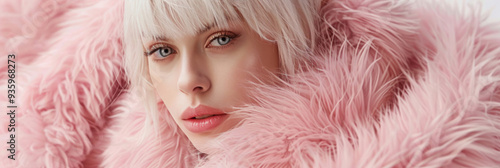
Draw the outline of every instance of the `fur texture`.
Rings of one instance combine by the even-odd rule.
[[[237,113],[246,116],[246,120],[238,127],[223,134],[211,144],[213,154],[199,159],[191,144],[175,124],[164,107],[160,109],[162,123],[159,137],[152,132],[141,132],[145,119],[145,114],[136,96],[128,92],[122,66],[121,30],[122,2],[110,1],[85,1],[76,5],[57,0],[63,8],[57,8],[47,21],[39,23],[37,31],[29,38],[12,25],[25,26],[29,21],[11,18],[33,17],[40,6],[49,1],[32,1],[35,5],[18,8],[20,1],[2,1],[0,7],[6,10],[0,17],[12,26],[0,25],[1,40],[7,46],[26,45],[34,47],[14,47],[1,50],[5,56],[12,49],[17,55],[19,91],[16,133],[18,137],[16,161],[7,159],[6,152],[2,152],[0,160],[7,167],[242,167],[494,167],[500,165],[500,26],[496,24],[486,25],[478,7],[473,5],[468,10],[455,8],[430,0],[413,3],[394,0],[334,0],[326,2],[321,11],[324,21],[318,31],[322,33],[321,47],[314,53],[315,61],[313,66],[301,73],[289,77],[290,81],[280,86],[256,86],[254,98],[258,101],[240,109]],[[6,142],[8,120],[1,117],[0,136]],[[6,39],[25,38],[17,44]],[[0,89],[7,89],[3,74]],[[2,107],[6,107],[6,99],[2,98]],[[139,139],[144,133],[147,138]]]

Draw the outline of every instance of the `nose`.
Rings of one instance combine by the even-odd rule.
[[[198,59],[192,56],[186,56],[182,57],[181,70],[179,76],[177,85],[180,91],[185,94],[190,95],[200,94],[209,90],[211,86],[211,82],[209,78],[206,74],[207,70],[206,69],[205,61],[202,59]]]

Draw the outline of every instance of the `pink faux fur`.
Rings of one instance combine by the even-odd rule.
[[[395,0],[331,0],[324,3],[321,12],[325,21],[318,30],[325,38],[319,41],[321,47],[310,57],[315,57],[314,66],[301,73],[289,77],[290,81],[282,86],[257,86],[253,95],[258,102],[241,108],[236,114],[246,116],[246,120],[238,127],[223,134],[211,144],[211,155],[199,159],[191,144],[177,127],[164,107],[162,106],[160,135],[156,136],[154,132],[141,132],[145,119],[145,113],[137,97],[128,91],[122,65],[122,1],[103,1],[91,0],[74,3],[63,1],[37,1],[23,2],[2,0],[0,6],[4,11],[0,16],[2,20],[0,43],[10,47],[0,50],[4,57],[11,51],[17,54],[17,98],[19,109],[16,118],[17,153],[15,162],[7,158],[6,144],[2,143],[1,163],[2,167],[495,167],[500,165],[500,26],[496,24],[485,25],[478,6],[470,6],[468,15],[464,9],[453,8],[438,1],[426,0],[411,3]],[[43,22],[34,19],[39,7],[49,2],[55,2],[57,6]],[[8,119],[2,115],[0,122],[0,139],[6,143]],[[30,37],[18,28],[35,22],[37,27]],[[0,90],[6,94],[6,74],[0,76]],[[2,107],[6,107],[6,97],[1,97]],[[0,66],[5,71],[6,64]]]

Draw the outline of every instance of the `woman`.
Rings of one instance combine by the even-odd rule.
[[[434,35],[431,31],[437,29],[422,27],[435,21],[426,17],[421,8],[411,12],[404,2],[374,1],[243,1],[131,1],[125,3],[125,35],[127,71],[131,77],[132,85],[144,90],[145,96],[153,98],[156,92],[164,104],[150,99],[151,109],[157,109],[156,105],[167,107],[165,112],[149,111],[149,118],[160,125],[158,113],[168,113],[166,122],[173,120],[194,146],[196,151],[207,155],[198,161],[198,166],[219,167],[249,167],[253,166],[292,167],[329,167],[335,165],[342,167],[379,167],[401,165],[413,167],[454,165],[477,166],[494,165],[500,161],[477,152],[473,146],[479,145],[498,156],[498,137],[482,137],[487,131],[498,132],[498,120],[494,119],[489,128],[481,131],[468,130],[468,117],[452,117],[458,114],[475,116],[478,109],[462,112],[470,107],[457,107],[456,103],[463,101],[456,91],[444,91],[434,96],[424,91],[418,91],[421,87],[430,90],[426,83],[435,80],[432,75],[456,75],[447,71],[441,72],[432,67],[450,61],[481,60],[482,54],[463,54],[459,56],[447,56],[441,53],[448,45],[440,46],[441,41],[423,34]],[[426,155],[416,159],[415,153],[397,155],[392,158],[355,163],[340,158],[359,155],[357,150],[386,148],[385,140],[392,141],[391,134],[400,137],[399,143],[407,142],[409,146],[389,147],[385,150],[423,146],[420,152]],[[441,122],[462,121],[454,124],[443,123],[436,126],[451,135],[433,135],[422,141],[434,131],[425,127],[427,114],[441,111],[439,106],[431,104],[431,109],[422,109],[436,96],[448,96],[431,102],[450,101],[445,109],[453,112],[435,114]],[[408,115],[417,115],[417,126],[423,126],[424,131],[404,127],[415,126],[410,123],[392,126],[396,131],[391,133],[382,129]],[[489,83],[493,93],[473,93],[467,94],[489,97],[487,101],[498,102],[498,82]],[[480,68],[480,72],[499,64],[498,52],[491,52],[497,55],[483,56],[494,62]],[[483,118],[498,118],[498,106],[490,104]],[[446,79],[430,86],[445,86],[456,81]],[[471,159],[454,156],[456,152],[471,153]],[[458,68],[474,74],[472,64]],[[458,77],[470,80],[482,76],[477,74]],[[387,157],[375,151],[369,151],[371,157]],[[180,163],[187,166],[196,162],[186,158]],[[417,97],[419,105],[410,105],[405,103]],[[464,140],[471,134],[477,133],[477,140]],[[439,155],[435,154],[440,147],[449,150]],[[449,140],[446,136],[453,136],[461,140]],[[464,43],[457,46],[477,48]],[[371,10],[376,11],[374,17],[367,13]],[[500,45],[497,40],[488,45]],[[438,14],[445,19],[447,14]],[[477,89],[483,86],[468,86]],[[460,149],[459,144],[468,144]],[[482,142],[483,139],[492,144]],[[457,144],[448,145],[444,142]]]
[[[259,2],[243,1],[239,2],[205,1],[130,1],[125,4],[125,35],[127,71],[134,87],[146,94],[141,97],[152,97],[148,100],[149,109],[157,109],[155,95],[158,94],[172,118],[197,149],[203,152],[208,152],[203,149],[207,141],[232,128],[242,119],[233,111],[250,102],[251,83],[273,83],[279,74],[294,74],[296,65],[306,59],[305,54],[313,49],[315,38],[315,29],[320,1],[265,1]],[[156,110],[150,110],[149,119],[158,124],[158,115]],[[274,7],[274,13],[266,12]]]
[[[443,2],[421,1],[415,3],[391,0],[343,0],[221,1],[126,1],[124,12],[125,69],[131,83],[128,89],[111,84],[105,85],[105,89],[89,93],[89,89],[76,87],[70,89],[84,94],[75,103],[75,113],[48,109],[60,109],[61,105],[49,108],[36,106],[26,110],[25,121],[36,121],[37,116],[53,116],[57,122],[42,120],[44,124],[25,125],[27,132],[36,133],[46,131],[44,135],[27,135],[37,139],[51,137],[51,141],[42,142],[34,140],[21,147],[20,158],[25,165],[43,165],[51,167],[97,166],[108,167],[460,167],[493,167],[500,164],[500,68],[500,35],[498,25],[484,25],[479,9],[472,5],[469,12],[439,5]],[[105,71],[97,71],[98,81],[116,81],[112,74],[120,74],[120,66],[111,66]],[[95,57],[85,58],[92,61],[81,61],[81,67],[100,65],[112,65]],[[96,93],[105,106],[88,106],[83,103]],[[114,35],[115,23],[97,22],[108,26],[104,29]],[[88,74],[70,73],[69,79],[89,78]],[[60,96],[55,104],[67,103],[68,96]],[[100,55],[120,55],[104,50]],[[53,92],[65,92],[60,85]],[[101,2],[105,6],[120,6]],[[42,147],[47,152],[35,152]],[[85,46],[83,51],[95,49]]]

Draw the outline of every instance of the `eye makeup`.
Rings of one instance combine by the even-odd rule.
[[[174,51],[173,48],[166,44],[162,43],[157,43],[152,45],[151,45],[148,50],[144,53],[146,57],[147,56],[151,55],[153,54],[159,50],[162,49],[166,48],[170,48],[172,51],[171,55],[172,54],[175,53],[175,49]]]
[[[205,48],[211,48],[218,47],[216,48],[226,47],[229,45],[233,44],[235,40],[239,37],[240,37],[240,34],[237,34],[230,31],[220,31],[215,33],[211,35],[210,35],[205,45]],[[220,44],[217,46],[213,46],[212,43],[221,38],[225,38],[223,37],[227,37],[229,41],[227,44]]]
[[[205,41],[204,46],[205,49],[212,49],[221,50],[226,48],[235,43],[235,42],[241,34],[226,30],[220,30],[216,31],[208,36]],[[174,47],[167,43],[166,38],[161,37],[159,38],[154,38],[153,44],[147,47],[145,53],[144,51],[144,56],[149,56],[154,55],[153,61],[160,61],[168,57],[169,55],[178,53]],[[200,37],[203,35],[195,35]],[[206,30],[209,31],[211,30]],[[167,40],[170,41],[172,40]]]

